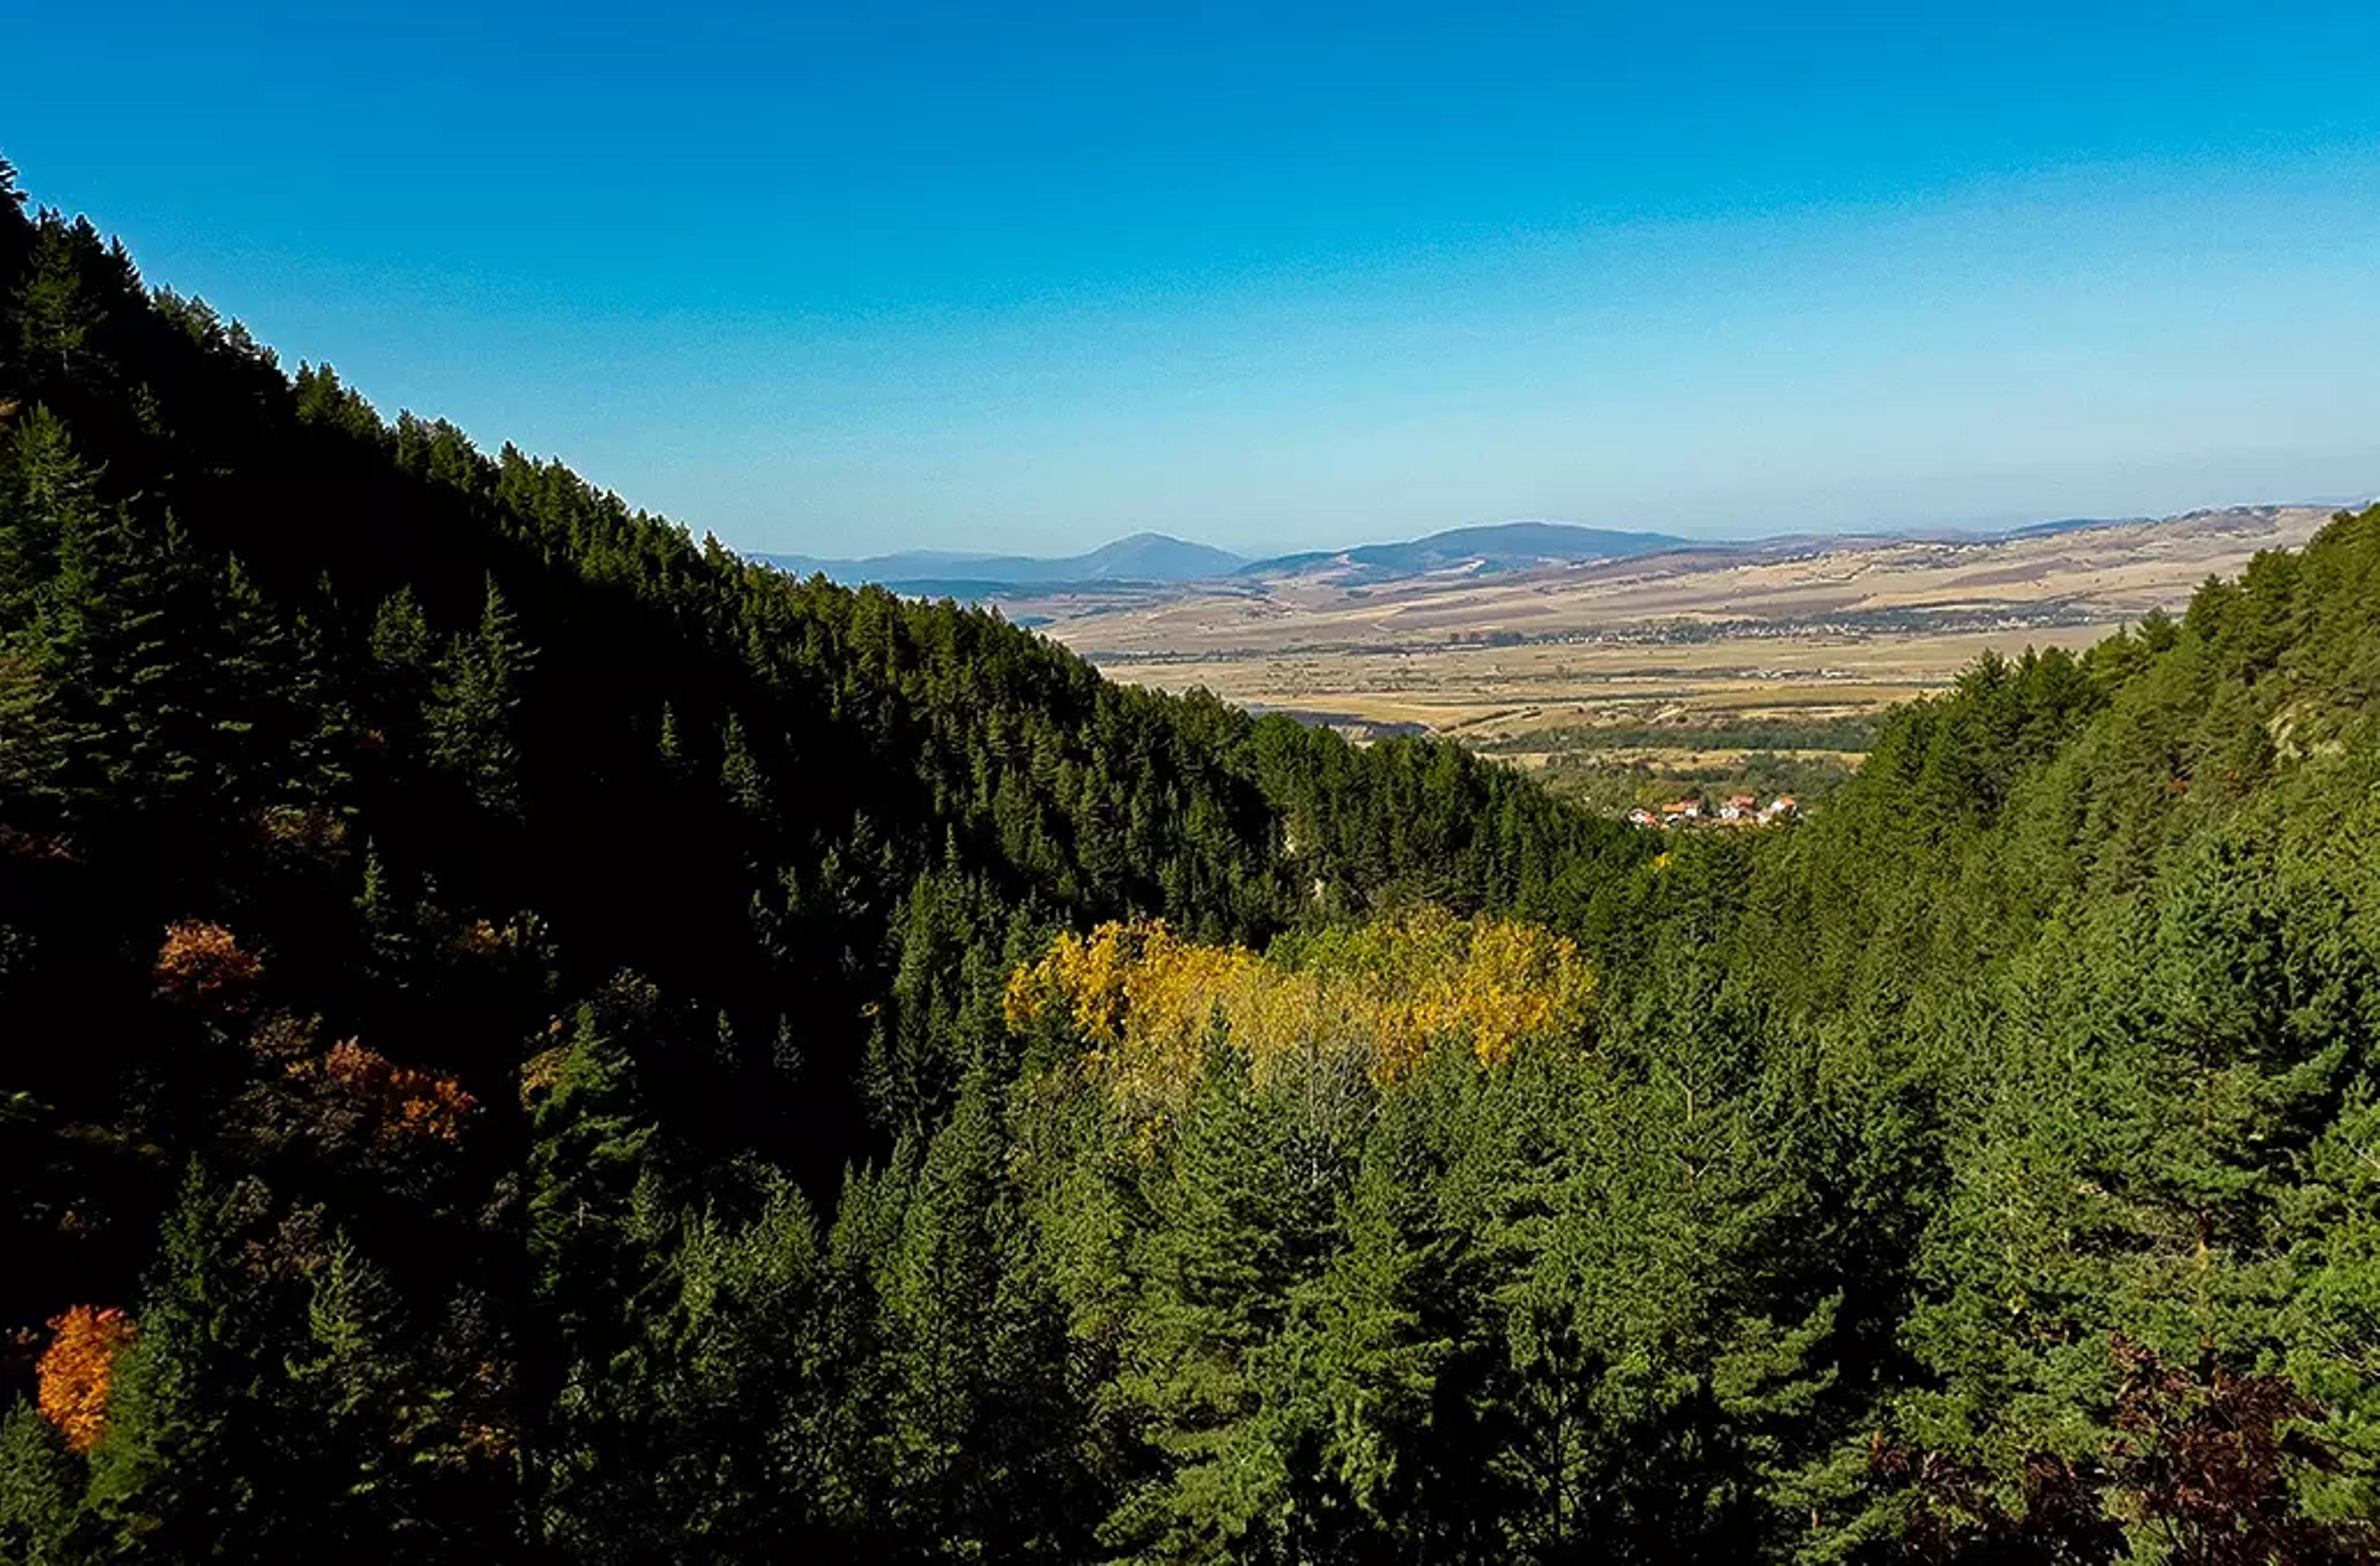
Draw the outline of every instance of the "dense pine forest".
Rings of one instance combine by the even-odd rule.
[[[1994,659],[1881,725],[1870,762],[1809,820],[1774,832],[1653,841],[1442,742],[1375,744],[1122,686],[993,613],[786,577],[507,445],[491,455],[444,421],[380,415],[323,364],[295,370],[203,303],[152,285],[91,223],[32,207],[0,164],[0,1561],[895,1560],[2358,1562],[2380,1551],[2380,508],[2087,651]]]

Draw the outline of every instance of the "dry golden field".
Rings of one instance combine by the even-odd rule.
[[[2315,507],[2252,507],[2010,539],[1946,541],[1814,540],[1540,568],[1481,578],[1459,570],[1371,584],[1327,561],[1298,573],[1179,589],[1071,592],[1004,601],[1004,610],[1088,656],[1112,677],[1176,691],[1201,686],[1240,704],[1323,716],[1362,733],[1409,725],[1507,749],[1524,734],[1616,723],[1676,725],[1679,744],[1645,754],[1668,762],[1696,754],[1694,730],[1750,718],[1808,720],[1864,715],[1943,686],[1986,649],[2085,646],[2155,609],[2178,610],[2208,576],[2235,574],[2257,550],[2301,544],[2330,515]]]

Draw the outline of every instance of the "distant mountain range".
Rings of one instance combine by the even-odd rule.
[[[818,574],[844,584],[873,582],[909,594],[972,599],[1106,587],[1175,587],[1193,583],[1313,577],[1348,588],[1434,576],[1490,576],[1688,551],[1721,554],[1772,552],[1823,547],[1872,547],[1895,541],[1955,542],[2023,539],[2144,523],[2148,517],[2062,519],[1994,530],[1930,529],[1850,535],[1796,535],[1737,540],[1694,540],[1658,532],[1616,530],[1536,519],[1457,528],[1415,539],[1251,560],[1220,549],[1154,532],[1135,533],[1082,554],[1056,557],[916,550],[857,559],[828,559],[799,555],[757,554],[752,558],[800,576]]]
[[[757,554],[753,558],[799,576],[821,575],[842,583],[876,582],[894,589],[940,590],[1111,583],[1173,584],[1228,577],[1249,564],[1245,558],[1226,551],[1152,532],[1142,531],[1083,553],[1061,558],[938,551],[912,551],[844,561],[796,555]]]
[[[762,552],[752,558],[800,576],[818,574],[842,583],[875,582],[900,590],[978,598],[1014,589],[1136,584],[1172,585],[1225,578],[1327,574],[1344,583],[1391,579],[1442,571],[1502,572],[1562,563],[1611,560],[1687,547],[1693,540],[1661,533],[1609,530],[1546,521],[1517,521],[1450,529],[1411,540],[1367,544],[1339,551],[1307,552],[1252,561],[1223,550],[1152,532],[1136,533],[1079,555],[1050,557],[917,550],[850,560]]]

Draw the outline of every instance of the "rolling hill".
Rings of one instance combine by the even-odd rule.
[[[1241,569],[1243,577],[1313,576],[1352,583],[1450,572],[1488,575],[1560,564],[1622,559],[1688,546],[1690,540],[1659,533],[1613,530],[1531,519],[1442,530],[1414,540],[1363,545],[1342,551],[1299,553],[1255,563]]]
[[[1220,577],[1246,565],[1244,558],[1222,550],[1152,532],[1139,532],[1075,556],[1045,557],[938,551],[910,551],[856,559],[830,559],[791,554],[756,554],[752,558],[801,577],[820,575],[844,585],[875,583],[901,589],[919,589],[933,596],[980,597],[1002,588],[1060,584],[1130,582],[1171,584]]]

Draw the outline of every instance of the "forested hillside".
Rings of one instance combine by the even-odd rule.
[[[1201,1560],[2350,1561],[2374,1560],[2380,1473],[2380,510],[2093,651],[1994,662],[1886,724],[1867,768],[1800,827],[1658,847],[1447,744],[1376,744],[1123,687],[993,614],[787,578],[507,446],[491,456],[443,421],[382,418],[321,365],[295,372],[201,303],[152,288],[90,224],[29,209],[0,164],[0,1560]]]

